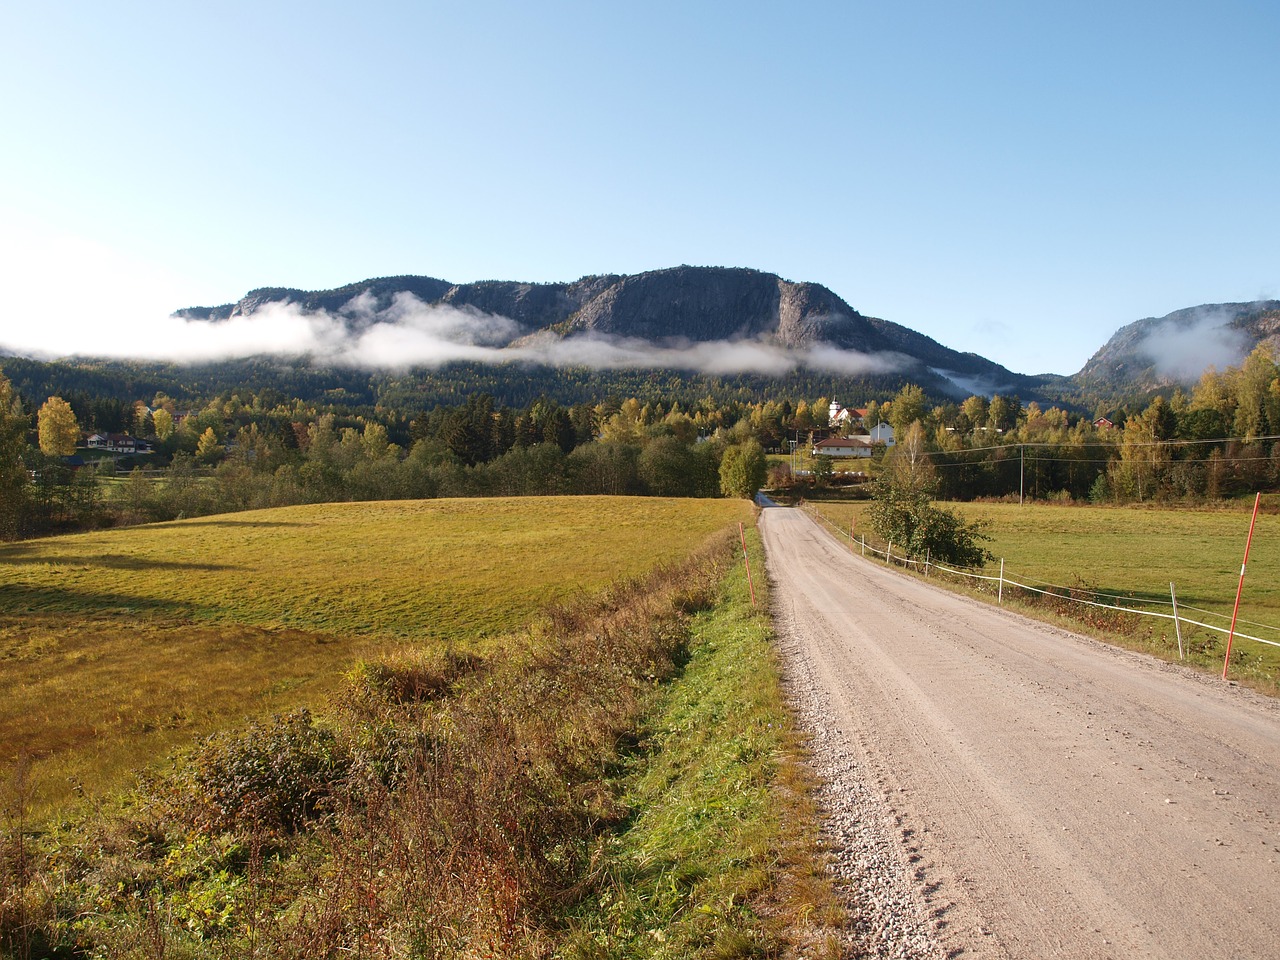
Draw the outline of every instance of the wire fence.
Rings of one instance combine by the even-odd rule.
[[[882,549],[867,542],[864,536],[854,539],[851,531],[843,529],[811,504],[805,504],[806,512],[825,523],[839,536],[850,540],[852,546],[859,547],[863,556],[882,557],[886,565],[894,564],[921,572],[926,577],[936,571],[969,580],[996,584],[998,603],[1003,603],[1005,588],[1014,588],[1052,600],[1143,617],[1172,621],[1179,638],[1179,652],[1182,656],[1181,625],[1199,627],[1224,634],[1231,633],[1230,627],[1184,616],[1184,611],[1191,611],[1207,619],[1231,620],[1229,616],[1178,602],[1171,583],[1170,600],[1129,597],[1076,587],[1058,585],[1020,574],[1012,577],[1001,558],[998,574],[993,575],[979,570],[934,562],[927,556],[923,559],[893,553],[893,544],[888,544]],[[1243,633],[1237,628],[1233,637],[1280,649],[1280,641]],[[1280,638],[1280,627],[1238,618],[1235,624],[1271,632]],[[1170,613],[1154,608],[1167,607],[1171,608]]]

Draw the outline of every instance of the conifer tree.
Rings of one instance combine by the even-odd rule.
[[[13,536],[19,527],[25,502],[29,476],[22,457],[28,449],[27,438],[29,419],[25,415],[8,379],[0,373],[0,539]]]

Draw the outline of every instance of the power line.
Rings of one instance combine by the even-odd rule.
[[[1011,450],[1018,447],[1037,448],[1048,448],[1106,446],[1117,448],[1121,446],[1139,447],[1152,446],[1179,446],[1203,444],[1221,444],[1237,442],[1247,444],[1280,440],[1280,435],[1267,435],[1250,438],[1230,437],[1207,439],[1184,439],[1161,441],[1136,442],[1094,440],[1049,442],[1045,441],[1018,441],[1002,444],[979,447],[969,447],[954,451],[936,451],[940,453],[956,453],[979,452],[995,450]]]
[[[1141,459],[1125,461],[1116,457],[1104,459],[1060,457],[1027,457],[1025,463],[1060,463],[1084,465],[1106,465],[1123,462],[1137,464],[1173,467],[1180,464],[1208,464],[1212,462],[1223,464],[1231,464],[1257,462],[1274,462],[1274,457],[1222,457],[1215,461],[1207,459],[1175,460]],[[965,462],[939,462],[935,460],[930,464],[936,469],[954,469],[1006,465],[1014,465],[1019,461],[1009,458],[1001,460],[982,459]]]

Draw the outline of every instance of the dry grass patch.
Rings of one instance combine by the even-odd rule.
[[[588,594],[684,555],[728,522],[750,515],[744,502],[591,497],[495,499],[321,505],[244,513],[0,546],[0,766],[30,755],[42,810],[64,803],[79,789],[98,794],[182,742],[232,720],[317,703],[336,686],[343,669],[373,646],[427,643],[481,651],[554,599]]]
[[[121,622],[117,619],[91,618],[77,622],[72,630],[59,617],[46,615],[0,625],[4,699],[0,704],[0,741],[12,757],[19,750],[34,761],[32,772],[41,811],[87,789],[91,794],[129,779],[140,759],[164,756],[176,745],[252,713],[284,711],[319,698],[361,645],[336,642],[332,636],[296,630],[240,626]]]

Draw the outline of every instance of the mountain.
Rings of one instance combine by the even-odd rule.
[[[1163,317],[1142,319],[1121,327],[1069,382],[1081,393],[1098,395],[1141,394],[1178,386],[1191,387],[1209,365],[1221,369],[1239,364],[1258,344],[1268,343],[1280,357],[1280,300],[1247,303],[1206,304],[1176,311]]]
[[[918,383],[936,400],[994,393],[1088,409],[1194,384],[1206,366],[1236,366],[1258,343],[1269,342],[1280,354],[1280,301],[1206,304],[1131,323],[1118,331],[1074,376],[1023,376],[974,353],[962,353],[899,324],[862,314],[827,287],[752,269],[684,266],[629,275],[596,275],[561,284],[493,280],[460,284],[424,275],[374,278],[319,292],[281,287],[257,288],[232,304],[181,309],[174,315],[192,324],[222,324],[233,320],[266,323],[284,309],[292,347],[275,354],[187,366],[143,361],[114,364],[128,383],[141,377],[175,386],[196,372],[205,386],[230,383],[235,376],[250,376],[285,389],[337,391],[354,401],[391,395],[410,403],[448,402],[479,388],[516,404],[543,392],[569,402],[607,394],[762,396],[789,392],[861,398],[890,396],[906,383]],[[108,377],[111,361],[90,361],[67,376]],[[31,390],[53,374],[34,364],[22,374]],[[315,319],[310,339],[294,314]]]
[[[1036,382],[975,354],[958,352],[901,325],[861,314],[830,290],[818,284],[789,281],[770,273],[740,268],[683,266],[633,275],[588,276],[571,283],[527,283],[500,281],[454,284],[436,278],[407,276],[373,279],[322,292],[270,287],[251,291],[236,304],[181,309],[176,315],[193,322],[220,322],[284,305],[308,314],[328,313],[354,335],[404,314],[404,308],[455,308],[465,320],[448,334],[459,342],[507,350],[513,360],[526,360],[534,349],[539,357],[599,356],[583,350],[559,350],[556,345],[627,344],[627,367],[644,366],[642,344],[660,348],[651,367],[705,369],[717,348],[752,346],[786,353],[802,365],[824,364],[833,372],[862,367],[916,382],[938,395],[966,396],[974,392],[1031,392]],[[692,344],[712,348],[687,351]]]

